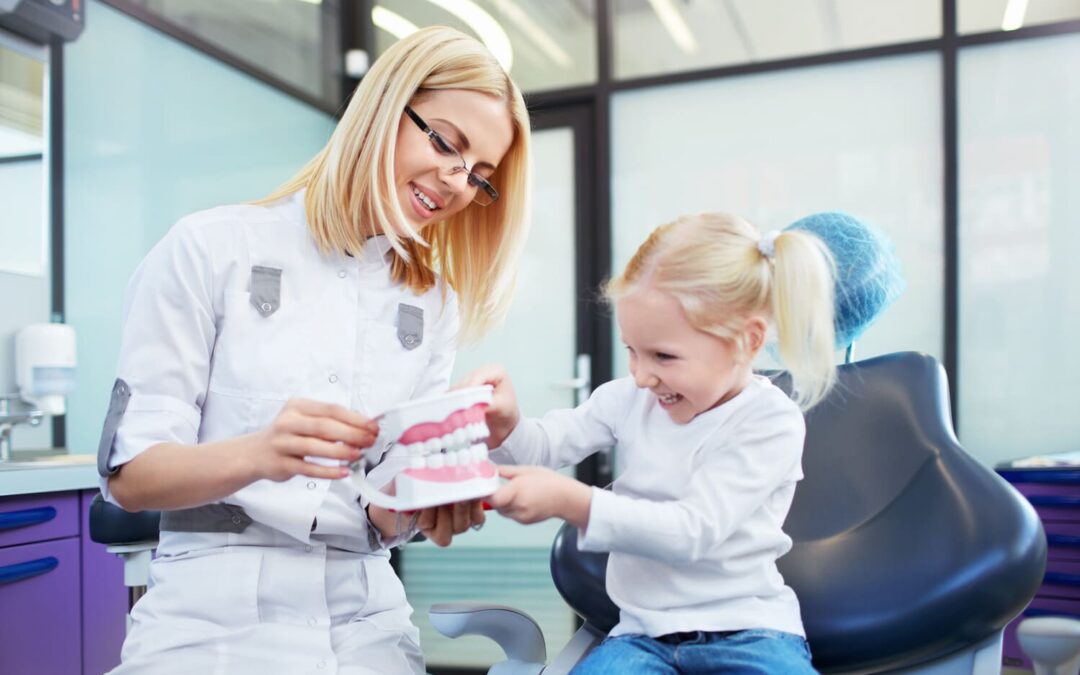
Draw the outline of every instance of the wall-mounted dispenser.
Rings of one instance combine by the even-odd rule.
[[[63,324],[30,324],[16,332],[15,346],[16,382],[21,398],[48,415],[63,415],[66,409],[65,398],[75,387],[76,337],[73,327]]]

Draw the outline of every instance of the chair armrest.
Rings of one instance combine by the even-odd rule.
[[[478,603],[438,603],[429,608],[429,618],[433,626],[444,636],[455,638],[465,635],[479,635],[494,640],[506,654],[507,660],[492,667],[488,675],[534,675],[543,669],[546,659],[546,644],[541,630],[537,623],[525,613],[511,607]]]

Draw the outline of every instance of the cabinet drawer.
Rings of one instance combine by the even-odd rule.
[[[39,495],[0,498],[0,547],[9,546],[79,535],[79,519],[78,494],[73,492]]]
[[[80,673],[82,668],[81,649],[79,581],[80,574],[79,541],[76,537],[41,543],[28,544],[0,549],[0,673]]]

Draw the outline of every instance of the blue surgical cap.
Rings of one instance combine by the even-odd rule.
[[[824,212],[805,217],[788,226],[785,230],[803,230],[818,236],[832,253],[836,264],[836,289],[835,328],[837,348],[845,348],[856,340],[903,291],[905,286],[892,243],[876,228],[850,215],[839,212]]]

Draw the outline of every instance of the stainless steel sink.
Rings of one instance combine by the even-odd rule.
[[[0,471],[11,470],[44,469],[70,466],[91,465],[96,463],[96,456],[91,454],[70,454],[66,450],[49,449],[43,450],[13,451],[9,460],[0,463]]]

